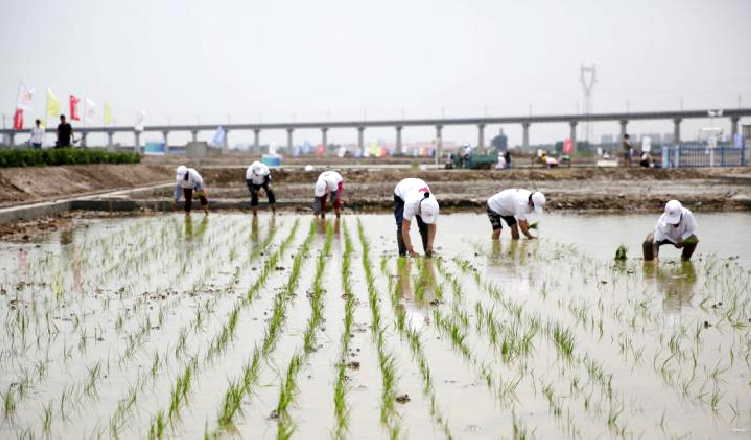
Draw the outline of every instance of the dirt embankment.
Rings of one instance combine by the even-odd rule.
[[[0,170],[0,206],[21,202],[39,201],[52,198],[69,196],[101,191],[136,187],[151,183],[165,182],[175,177],[172,168],[159,165],[91,165],[48,167],[9,168]]]

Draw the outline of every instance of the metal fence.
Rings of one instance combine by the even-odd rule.
[[[662,146],[662,168],[669,168],[702,167],[742,167],[748,165],[747,149],[745,146],[740,148],[729,145],[725,145],[721,144],[713,148],[705,144],[700,144],[683,144],[671,146]]]

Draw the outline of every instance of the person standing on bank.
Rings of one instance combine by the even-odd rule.
[[[624,158],[624,167],[631,167],[631,160],[633,147],[631,143],[629,134],[624,134],[623,142]]]
[[[268,199],[273,214],[275,214],[275,195],[271,187],[271,182],[272,180],[269,167],[259,161],[255,161],[247,168],[246,175],[246,183],[251,196],[251,207],[253,215],[257,216],[258,198],[258,194],[261,189],[263,189]]]
[[[73,134],[72,126],[68,123],[66,121],[65,115],[61,114],[60,117],[60,123],[57,129],[57,139],[56,148],[67,148],[71,146]]]
[[[671,244],[678,248],[682,249],[681,258],[684,261],[689,261],[697,247],[699,241],[696,235],[697,229],[697,222],[692,212],[686,208],[677,200],[670,200],[665,204],[664,212],[659,218],[655,227],[654,231],[647,236],[642,246],[645,261],[652,261],[658,257],[659,247],[665,244]]]
[[[196,170],[183,166],[177,167],[176,178],[176,182],[174,198],[175,205],[183,195],[185,199],[184,210],[186,215],[190,215],[193,193],[199,198],[205,214],[208,214],[208,204],[207,195],[202,176]]]
[[[325,171],[319,175],[315,187],[315,196],[313,204],[313,210],[315,215],[324,218],[327,210],[327,200],[330,200],[333,206],[336,218],[340,218],[343,193],[343,185],[344,181],[343,177],[339,172],[333,171]]]
[[[33,149],[41,149],[44,141],[45,129],[41,127],[41,122],[38,118],[35,122],[35,127],[31,128],[30,135],[29,143],[32,145]]]
[[[529,215],[533,213],[541,214],[546,201],[544,195],[540,192],[533,192],[522,189],[508,189],[500,192],[488,199],[487,204],[487,212],[492,228],[492,240],[498,240],[503,227],[501,221],[502,218],[511,230],[512,240],[519,240],[519,228],[526,238],[531,239],[536,239],[531,235],[528,220]]]
[[[424,252],[426,257],[432,257],[434,250],[434,244],[436,233],[436,223],[439,213],[439,205],[437,200],[423,180],[418,178],[405,178],[398,183],[394,192],[395,207],[394,212],[397,228],[397,240],[399,256],[404,256],[408,253],[412,257],[418,256],[413,247],[410,235],[411,222],[416,218]]]

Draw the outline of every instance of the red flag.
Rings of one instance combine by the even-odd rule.
[[[564,140],[563,147],[563,154],[572,154],[573,150],[573,142],[571,138],[567,138]]]
[[[74,95],[70,95],[69,99],[70,109],[70,120],[75,121],[80,121],[80,117],[78,111],[78,103],[80,102],[80,98],[76,98]]]
[[[21,108],[17,108],[14,115],[13,124],[13,128],[16,130],[22,130],[23,128],[23,109]]]

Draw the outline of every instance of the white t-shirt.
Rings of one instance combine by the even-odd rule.
[[[189,167],[187,171],[188,175],[188,179],[185,179],[184,176],[177,176],[177,182],[180,187],[184,189],[188,189],[203,190],[203,180],[201,175],[195,170]]]
[[[41,127],[36,127],[36,126],[31,129],[31,135],[29,141],[32,144],[43,144],[45,132],[45,129]]]
[[[512,216],[519,220],[528,220],[529,214],[533,213],[534,208],[529,205],[530,191],[521,189],[509,189],[500,192],[488,199],[488,205],[492,211],[501,216]]]
[[[339,187],[339,183],[344,182],[343,176],[339,173],[335,171],[325,171],[320,174],[317,183],[317,187],[319,182],[325,182],[326,186],[326,191],[329,192],[337,191]],[[322,196],[323,194],[319,195]]]
[[[395,195],[399,197],[404,201],[403,218],[408,221],[412,221],[415,216],[420,214],[420,201],[423,199],[426,192],[430,192],[428,185],[422,179],[416,178],[405,178],[398,183],[395,189]]]
[[[269,167],[259,162],[260,163],[255,163],[249,167],[246,172],[246,180],[250,180],[253,184],[263,184],[266,176],[270,175],[270,171]]]
[[[684,207],[681,210],[681,218],[680,222],[677,226],[664,222],[665,214],[661,215],[655,227],[654,236],[655,243],[656,242],[667,240],[673,243],[677,243],[682,240],[696,234],[697,228],[697,223],[693,214],[691,211]]]

